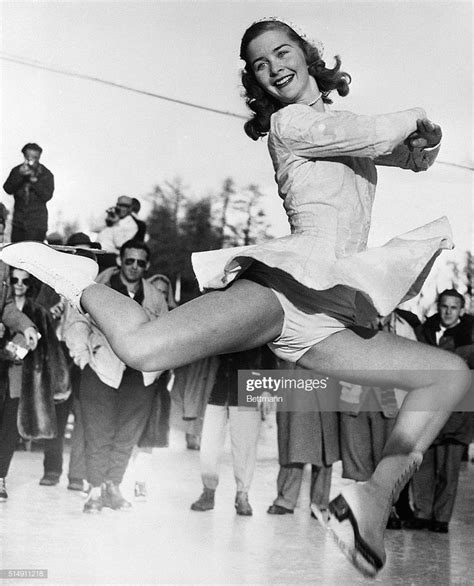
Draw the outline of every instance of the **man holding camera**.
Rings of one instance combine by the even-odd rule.
[[[28,143],[21,149],[24,156],[24,162],[12,169],[3,187],[7,194],[13,195],[15,201],[13,214],[11,239],[13,243],[27,240],[44,241],[46,236],[48,224],[48,213],[46,204],[52,198],[54,190],[54,176],[44,165],[39,162],[43,150],[37,143]]]
[[[98,234],[98,242],[100,242],[102,249],[108,252],[112,252],[118,254],[122,245],[129,240],[136,239],[138,228],[137,224],[132,215],[133,207],[133,198],[123,195],[118,197],[116,205],[107,210],[106,223],[106,227]]]

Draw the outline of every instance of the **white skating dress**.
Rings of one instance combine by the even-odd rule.
[[[334,111],[318,112],[307,106],[294,104],[285,107],[272,115],[268,143],[279,191],[291,228],[291,235],[254,245],[192,254],[193,267],[202,290],[223,288],[250,267],[246,274],[270,287],[277,293],[286,315],[293,310],[304,314],[299,320],[291,320],[295,328],[310,330],[314,325],[308,316],[318,314],[322,327],[329,318],[338,320],[339,325],[362,324],[377,313],[387,315],[400,303],[418,293],[438,253],[444,248],[452,248],[450,225],[444,217],[392,239],[381,247],[366,248],[377,179],[376,165],[396,166],[415,171],[425,170],[434,162],[439,149],[408,149],[403,141],[416,129],[416,120],[427,116],[421,108],[377,116],[356,115],[350,112]],[[301,343],[295,355],[281,354],[285,359],[297,359],[306,351]],[[330,330],[311,339],[313,344],[334,332]],[[292,344],[292,336],[286,336],[286,344]]]

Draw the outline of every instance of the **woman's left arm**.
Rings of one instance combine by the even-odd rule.
[[[426,118],[417,121],[417,130],[410,135],[404,142],[397,146],[391,154],[378,157],[374,161],[377,165],[390,166],[394,166],[405,169],[409,169],[416,172],[427,170],[435,161],[439,152],[442,135],[441,129],[439,125],[435,124]]]

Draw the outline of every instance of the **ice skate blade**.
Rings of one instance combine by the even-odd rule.
[[[365,558],[358,550],[355,544],[353,528],[349,520],[339,521],[330,512],[330,518],[325,527],[341,551],[351,563],[364,577],[371,578],[375,578],[379,570],[369,563]]]
[[[366,577],[375,577],[378,571],[382,569],[384,563],[362,538],[359,532],[358,522],[344,497],[340,495],[329,504],[329,518],[326,524],[326,527],[340,549],[357,569]]]

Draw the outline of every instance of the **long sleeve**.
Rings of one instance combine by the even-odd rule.
[[[23,333],[27,328],[31,327],[36,328],[35,324],[21,311],[17,308],[15,304],[12,300],[8,300],[3,310],[2,321],[9,330],[13,332],[19,333]]]
[[[373,159],[389,154],[412,133],[416,130],[416,121],[426,116],[424,110],[420,108],[376,116],[358,115],[348,112],[331,111],[317,112],[303,105],[290,105],[280,110],[272,116],[272,139],[282,143],[295,155],[305,158],[326,158],[340,156],[366,157]]]
[[[134,238],[138,230],[138,226],[130,215],[122,219],[111,228],[114,247],[119,250],[124,243]]]
[[[423,149],[417,148],[410,150],[406,144],[402,143],[397,146],[390,154],[381,156],[375,159],[375,164],[385,166],[393,166],[414,171],[415,172],[425,171],[433,164],[437,157],[440,149],[440,145],[431,149]]]
[[[35,192],[38,198],[44,203],[48,201],[52,198],[54,190],[54,177],[52,173],[47,169],[43,165],[42,171],[37,177],[37,182],[31,182],[30,190]]]
[[[17,166],[12,169],[8,177],[3,186],[4,191],[8,194],[12,195],[24,184],[28,181],[28,178],[19,172],[19,167]]]
[[[137,223],[133,220],[132,216],[127,216],[112,226],[107,226],[99,232],[97,240],[101,245],[102,249],[106,251],[118,253],[122,245],[127,241],[132,239],[136,236],[138,229]]]

